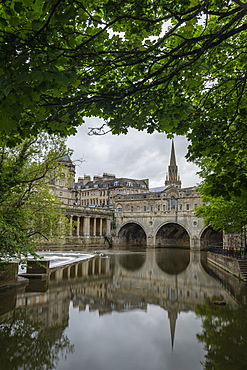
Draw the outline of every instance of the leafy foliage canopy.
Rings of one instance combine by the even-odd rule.
[[[246,91],[246,71],[247,5],[240,0],[176,0],[171,2],[164,0],[120,0],[33,0],[17,1],[7,0],[0,5],[0,130],[11,145],[20,139],[44,130],[50,133],[59,133],[65,136],[76,132],[74,128],[82,123],[83,117],[96,116],[103,118],[106,124],[102,132],[110,130],[113,134],[126,133],[130,126],[140,130],[165,132],[169,135],[186,135],[191,143],[187,157],[201,166],[206,162],[212,162],[210,182],[213,194],[219,193],[224,196],[247,190],[246,144],[247,140],[246,123],[247,106]]]

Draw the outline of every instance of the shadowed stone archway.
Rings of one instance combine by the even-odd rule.
[[[118,238],[120,239],[121,244],[129,246],[146,246],[147,244],[146,236],[145,232],[141,226],[135,223],[126,223],[120,230],[118,234]]]
[[[190,246],[190,238],[188,233],[185,228],[178,224],[174,223],[168,223],[164,225],[158,230],[158,231],[156,235],[156,246],[159,247],[178,247],[189,248]]]
[[[220,245],[224,244],[223,243],[223,234],[222,232],[216,231],[210,226],[209,226],[202,232],[201,237],[201,247],[204,248],[209,246],[213,244]]]

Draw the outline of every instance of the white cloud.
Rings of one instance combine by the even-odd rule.
[[[73,161],[83,157],[85,161],[76,168],[76,173],[77,177],[86,174],[93,176],[105,172],[112,173],[119,177],[126,177],[140,179],[149,178],[150,182],[150,187],[162,186],[164,183],[170,159],[171,144],[171,140],[167,139],[166,135],[161,133],[154,133],[150,135],[145,132],[130,129],[127,135],[112,135],[111,133],[101,136],[88,136],[88,127],[98,127],[102,125],[102,120],[95,118],[88,118],[83,126],[79,127],[76,135],[68,138],[67,143],[70,148],[74,150]],[[192,186],[199,182],[199,178],[196,174],[198,168],[194,165],[186,161],[185,157],[187,150],[188,143],[185,137],[179,136],[175,136],[175,144],[176,158],[183,187]]]

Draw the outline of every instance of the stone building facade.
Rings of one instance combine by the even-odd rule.
[[[75,166],[70,158],[66,155],[59,161],[57,169],[53,179],[49,179],[50,183],[50,188],[63,204],[65,206],[71,206],[75,204],[76,195],[75,186]]]
[[[70,221],[74,228],[70,237],[74,244],[87,244],[101,242],[105,242],[106,238],[113,245],[126,246],[171,247],[176,246],[181,247],[202,248],[214,243],[222,243],[222,235],[216,232],[209,226],[205,225],[203,219],[195,216],[195,208],[201,204],[200,194],[195,187],[182,187],[176,162],[174,143],[172,142],[170,161],[168,168],[168,174],[163,187],[149,190],[149,179],[138,180],[127,178],[117,178],[112,174],[105,173],[101,176],[94,176],[92,180],[90,176],[81,177],[75,184],[75,167],[70,159],[66,157],[61,160],[64,167],[64,176],[57,179],[53,186],[53,190],[62,201]]]
[[[70,229],[70,234],[64,240],[63,244],[68,245],[73,245],[96,246],[104,244],[111,233],[111,225],[113,218],[113,212],[111,209],[91,208],[87,205],[85,206],[78,202],[78,191],[75,184],[75,166],[68,156],[64,156],[58,163],[62,165],[57,168],[54,179],[50,179],[50,190],[60,199],[62,207],[64,207],[71,226]]]
[[[178,173],[178,167],[176,163],[174,144],[172,141],[170,164],[168,167],[168,175],[165,182],[165,186],[161,188],[152,189],[148,192],[141,194],[118,195],[115,200],[116,204],[116,211],[115,216],[116,222],[115,243],[118,245],[140,245],[154,247],[171,247],[175,246],[197,248],[207,247],[209,243],[222,241],[222,235],[214,231],[211,227],[205,226],[203,219],[199,218],[195,216],[195,208],[201,204],[200,194],[195,187],[190,187],[182,188],[180,179]]]
[[[118,195],[123,194],[141,194],[147,192],[149,188],[149,179],[144,179],[140,180],[127,178],[118,178],[113,174],[103,173],[103,176],[94,176],[91,180],[91,178],[88,174],[83,177],[79,177],[78,181],[75,185],[76,193],[76,204],[82,206],[87,207],[100,207],[115,208],[115,200]]]

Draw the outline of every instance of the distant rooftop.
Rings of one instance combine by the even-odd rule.
[[[152,188],[149,189],[150,193],[151,192],[157,193],[155,192],[161,192],[169,187],[169,185],[165,186],[163,186]]]

